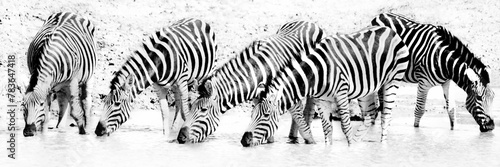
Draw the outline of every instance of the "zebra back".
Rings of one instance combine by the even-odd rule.
[[[297,36],[305,49],[307,55],[310,53],[310,49],[314,47],[322,38],[324,34],[323,30],[316,24],[310,22],[302,21],[293,21],[295,22],[290,22],[285,24],[280,28],[276,34],[298,35]]]
[[[30,74],[34,74],[36,69],[39,65],[39,60],[51,39],[57,35],[58,31],[65,30],[78,31],[83,34],[88,34],[90,38],[89,39],[93,41],[94,34],[95,28],[94,24],[89,20],[85,18],[79,16],[74,13],[68,12],[62,12],[51,15],[45,22],[42,27],[36,35],[33,40],[30,44],[28,51],[28,56],[27,61]]]

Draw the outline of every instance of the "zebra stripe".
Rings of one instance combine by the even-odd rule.
[[[70,12],[61,12],[52,15],[46,20],[41,29],[36,35],[30,45],[28,51],[27,61],[31,77],[23,101],[23,108],[26,125],[23,131],[24,136],[33,136],[37,130],[41,130],[47,127],[45,124],[49,119],[50,104],[52,100],[52,96],[56,95],[60,105],[59,112],[60,112],[59,123],[69,103],[71,108],[71,115],[77,123],[80,134],[86,134],[85,130],[87,122],[89,109],[86,107],[81,107],[89,103],[87,97],[87,83],[89,79],[93,74],[96,62],[94,35],[95,28],[93,24],[88,20]]]
[[[166,97],[169,87],[175,88],[176,98],[176,113],[180,113],[183,119],[185,119],[185,112],[189,111],[188,101],[188,85],[191,86],[197,81],[207,76],[213,68],[215,63],[217,46],[214,33],[211,27],[206,23],[200,20],[191,18],[180,20],[167,27],[155,32],[149,36],[139,49],[135,51],[131,57],[127,60],[111,81],[110,91],[105,100],[105,112],[102,116],[96,128],[95,133],[99,136],[112,133],[122,124],[128,120],[132,106],[133,99],[148,87],[153,85],[157,92],[162,113],[163,125],[163,133],[168,135],[168,103]]]
[[[494,93],[489,86],[490,80],[487,66],[470,51],[461,41],[442,26],[436,26],[429,24],[421,24],[402,16],[390,13],[383,13],[372,20],[372,25],[377,25],[389,27],[397,32],[408,46],[410,51],[411,58],[409,68],[405,75],[403,81],[411,83],[418,83],[417,103],[415,110],[415,119],[414,126],[419,127],[420,120],[425,111],[426,96],[430,88],[442,84],[446,104],[445,107],[449,114],[451,129],[453,129],[456,115],[454,101],[449,99],[449,85],[452,80],[467,93],[466,108],[472,115],[480,127],[480,131],[488,131],[494,129],[494,123],[492,118],[484,111],[487,111],[490,103],[494,97]],[[376,117],[376,112],[371,112],[372,120]],[[471,77],[480,79],[476,81],[469,80]],[[472,71],[469,74],[465,71]]]
[[[408,49],[396,33],[387,27],[369,27],[358,32],[347,35],[339,35],[326,37],[318,44],[316,49],[309,55],[303,54],[300,62],[292,61],[292,64],[283,70],[274,80],[270,81],[269,87],[261,93],[259,100],[252,112],[251,122],[241,141],[243,146],[253,146],[261,144],[267,136],[272,136],[277,127],[279,115],[289,111],[302,128],[301,132],[305,138],[313,138],[309,128],[305,123],[299,111],[304,105],[304,100],[309,97],[336,103],[341,116],[341,127],[350,144],[353,139],[347,102],[351,99],[373,99],[373,95],[379,92],[383,93],[384,106],[383,115],[387,121],[382,123],[382,138],[386,137],[397,88],[396,82],[401,80],[408,65]],[[323,120],[329,119],[328,115],[322,115],[328,117]]]
[[[194,102],[189,116],[184,123],[178,136],[179,143],[192,142],[202,142],[215,131],[219,124],[221,115],[231,108],[254,98],[256,94],[256,89],[261,82],[275,77],[280,70],[292,59],[298,57],[300,52],[304,51],[308,52],[320,40],[323,35],[323,30],[315,24],[303,21],[288,22],[280,28],[276,34],[267,38],[255,41],[240,52],[236,57],[232,59],[206,79],[201,82],[199,89],[200,96]]]

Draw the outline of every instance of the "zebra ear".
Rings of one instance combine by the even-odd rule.
[[[476,72],[469,68],[468,67],[465,71],[465,75],[467,76],[470,81],[475,82],[479,81],[479,77],[476,73]]]
[[[131,74],[127,76],[123,85],[123,89],[125,90],[129,90],[131,88],[135,81],[135,76],[132,74]]]
[[[276,91],[275,91],[271,94],[269,95],[268,99],[274,103],[277,103],[280,98],[282,97],[284,89],[284,86],[279,86]]]
[[[261,82],[261,83],[258,84],[258,86],[255,91],[256,91],[255,94],[255,98],[252,100],[254,105],[258,103],[260,100],[261,99],[265,96],[266,88],[265,84]]]
[[[204,85],[205,90],[206,88],[206,94],[207,92],[209,96],[211,96],[213,92],[213,89],[212,84],[210,80],[207,80]]]
[[[193,86],[192,84],[193,88],[192,86],[192,91],[198,91],[199,85],[199,83],[197,79],[194,79],[193,82]]]

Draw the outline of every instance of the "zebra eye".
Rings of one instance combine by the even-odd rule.
[[[269,117],[270,115],[270,110],[265,109],[263,110],[263,114],[265,117]]]
[[[203,112],[203,113],[207,111],[209,109],[205,108],[201,108],[201,112]]]
[[[269,117],[270,115],[271,114],[267,112],[267,113],[262,114],[265,116],[263,117]]]

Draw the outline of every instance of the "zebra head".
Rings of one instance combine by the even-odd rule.
[[[25,127],[23,131],[23,135],[26,137],[34,136],[36,133],[36,131],[40,131],[42,130],[42,126],[45,120],[44,106],[44,102],[41,97],[37,97],[37,94],[33,91],[31,92],[27,92],[24,97],[23,102],[21,105],[21,109],[23,113],[25,121]]]
[[[254,101],[254,108],[251,114],[251,120],[249,125],[241,140],[241,144],[245,147],[257,146],[267,141],[270,137],[274,136],[274,132],[277,130],[278,126],[279,118],[280,114],[279,109],[279,100],[283,93],[283,87],[276,90],[271,90],[268,94],[265,89],[263,84],[260,84],[257,91],[261,91]]]
[[[98,123],[95,132],[96,136],[102,136],[106,134],[108,135],[116,130],[122,124],[128,120],[132,102],[133,97],[132,88],[136,79],[133,75],[128,75],[125,80],[126,81],[120,82],[117,76],[112,82],[111,89],[105,100],[104,107],[105,113],[101,115],[100,121]]]
[[[477,123],[480,127],[480,132],[485,132],[493,130],[495,125],[493,119],[487,114],[486,114],[489,109],[490,104],[493,100],[494,96],[494,93],[487,83],[482,83],[481,80],[489,80],[489,78],[485,79],[483,74],[481,77],[472,69],[469,68],[465,70],[467,88],[467,92],[466,107],[468,111],[472,114]],[[485,76],[488,77],[488,75]]]
[[[212,83],[210,80],[205,80],[198,89],[200,96],[192,103],[191,110],[187,116],[185,121],[182,126],[179,132],[177,139],[180,144],[183,144],[187,142],[195,143],[202,142],[210,135],[215,131],[218,126],[219,122],[219,118],[221,114],[221,110],[219,98],[216,97]]]

